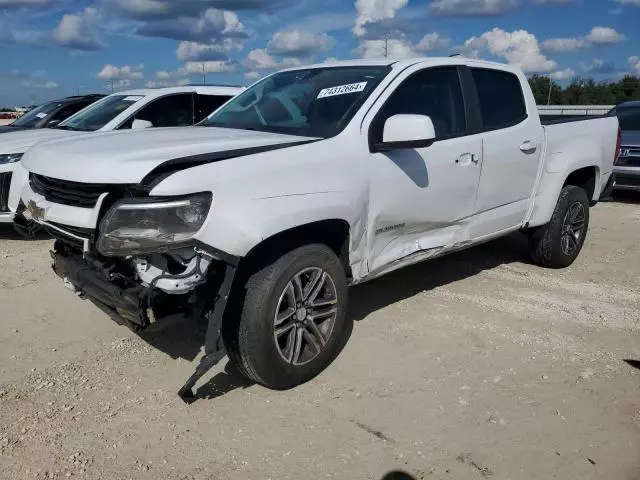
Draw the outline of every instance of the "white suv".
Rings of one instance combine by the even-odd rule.
[[[14,214],[8,206],[9,202],[11,178],[16,166],[28,148],[42,141],[67,138],[88,133],[161,127],[191,126],[201,121],[223,104],[245,89],[241,87],[215,86],[188,86],[154,89],[140,89],[114,93],[83,109],[54,128],[49,128],[14,132],[3,134],[0,140],[0,223],[10,222],[14,221]],[[27,234],[33,231],[23,220],[18,218],[16,226],[21,233]],[[14,194],[19,195],[17,189]]]

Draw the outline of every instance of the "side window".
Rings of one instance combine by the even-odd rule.
[[[229,100],[232,96],[221,95],[217,95],[197,94],[197,105],[195,117],[195,123],[198,123],[208,116]]]
[[[120,127],[120,129],[130,129],[135,119],[150,121],[154,127],[165,127],[188,126],[193,125],[193,116],[194,112],[193,103],[193,95],[190,93],[167,96],[151,102],[135,114]]]
[[[466,118],[462,90],[458,73],[456,67],[439,68],[427,69],[414,74],[406,80],[397,88],[386,102],[371,128],[374,142],[381,141],[385,122],[389,117],[399,114],[417,114],[429,116],[433,122],[437,140],[463,135],[466,131]]]
[[[518,124],[527,118],[526,107],[519,78],[511,73],[501,71],[472,68],[471,72],[477,88],[484,131],[509,127]]]
[[[81,110],[93,102],[77,102],[63,107],[56,113],[48,119],[47,125],[52,123],[57,124],[65,120]]]

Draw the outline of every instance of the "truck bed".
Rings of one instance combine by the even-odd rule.
[[[542,125],[551,125],[563,123],[570,123],[575,122],[596,119],[603,118],[606,116],[596,115],[552,115],[540,115],[540,120]]]

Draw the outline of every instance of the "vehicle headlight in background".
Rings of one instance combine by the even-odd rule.
[[[11,154],[0,154],[0,164],[6,164],[18,162],[22,158],[23,154],[24,153],[15,153]]]
[[[211,193],[200,193],[192,196],[168,199],[121,200],[113,206],[101,222],[97,250],[106,256],[124,256],[165,251],[183,246],[188,243],[200,229],[204,223],[211,207],[212,197]]]

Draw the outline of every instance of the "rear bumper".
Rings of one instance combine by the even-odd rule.
[[[640,191],[640,167],[618,167],[614,168],[615,182],[614,190],[623,190]]]

